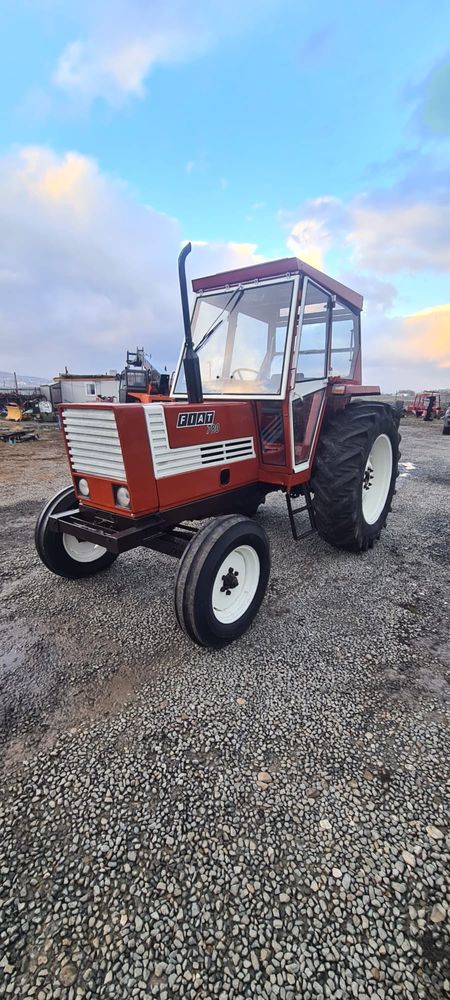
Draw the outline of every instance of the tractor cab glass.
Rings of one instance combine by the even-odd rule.
[[[203,392],[205,396],[219,395],[272,396],[281,394],[284,370],[287,365],[286,352],[293,300],[294,282],[291,278],[249,286],[210,292],[197,297],[192,320],[192,337],[200,363]],[[173,394],[186,394],[186,386],[183,365],[180,364]]]

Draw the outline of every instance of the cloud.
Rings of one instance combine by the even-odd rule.
[[[418,390],[427,387],[441,389],[450,386],[450,303],[435,306],[419,312],[397,317],[384,317],[382,325],[374,314],[363,317],[363,369],[366,382],[380,382],[385,389],[394,391],[409,383]]]
[[[304,202],[294,215],[286,216],[284,224],[290,227],[288,244],[292,250],[312,263],[319,260],[323,262],[330,250],[339,257],[341,264],[380,276],[431,271],[448,272],[450,268],[450,173],[443,167],[437,166],[429,158],[417,155],[400,180],[391,185],[356,194],[347,201],[329,195]]]
[[[377,195],[362,195],[355,199],[351,206],[352,227],[346,238],[352,249],[353,260],[357,266],[386,274],[435,270],[446,272],[450,271],[450,180],[449,186],[443,197],[431,186],[428,195],[416,191],[404,192],[391,192],[386,197],[382,191]]]
[[[417,109],[417,119],[422,130],[432,135],[439,136],[445,136],[450,135],[450,56],[447,56],[432,69],[422,86]]]
[[[343,208],[342,202],[337,198],[330,196],[323,196],[315,199],[311,199],[304,204],[302,213],[297,221],[288,220],[286,225],[291,229],[286,243],[290,251],[296,256],[315,267],[323,270],[326,253],[330,250],[334,243],[336,231],[342,227],[341,219]]]
[[[78,20],[80,36],[70,41],[60,55],[53,77],[53,83],[70,95],[86,102],[101,98],[116,106],[120,105],[130,97],[143,98],[147,76],[158,66],[183,62],[201,55],[223,38],[243,31],[254,23],[255,18],[261,20],[267,10],[275,6],[275,0],[248,0],[244,6],[236,0],[231,0],[225,5],[219,0],[174,0],[164,4],[157,0],[98,0],[94,3],[79,0],[73,14]]]
[[[441,369],[450,369],[450,303],[442,305],[434,306],[428,309],[422,310],[405,317],[400,323],[400,334],[397,338],[395,349],[396,353],[400,347],[402,357],[406,354],[413,356],[416,361],[427,365],[432,363]]]
[[[184,238],[178,221],[136,201],[126,185],[102,173],[94,160],[73,151],[60,155],[44,147],[24,147],[0,159],[0,353],[3,369],[51,376],[67,365],[73,371],[120,368],[127,349],[142,343],[157,361],[171,365],[176,360],[182,335],[176,260]],[[255,262],[257,258],[253,244],[201,243],[188,259],[188,274],[198,275]]]
[[[428,309],[399,316],[390,315],[399,302],[403,279],[414,275],[423,292],[430,277],[450,273],[450,177],[444,168],[418,153],[415,160],[409,159],[402,176],[393,183],[356,194],[347,200],[328,195],[306,201],[293,213],[281,213],[280,220],[287,232],[287,245],[293,253],[362,292],[365,300],[363,327],[364,339],[365,378],[393,389],[406,380],[407,372],[418,387],[427,381],[440,385],[449,381],[450,351],[450,306],[430,304]]]

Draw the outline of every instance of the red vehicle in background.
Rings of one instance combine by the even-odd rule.
[[[444,412],[441,403],[440,393],[432,390],[425,390],[416,394],[413,402],[406,407],[406,412],[414,414],[418,418],[423,418],[430,408],[431,414],[430,419],[434,418],[437,419],[441,417]]]

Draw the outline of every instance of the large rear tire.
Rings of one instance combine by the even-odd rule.
[[[321,436],[313,467],[311,487],[314,492],[314,509],[319,535],[335,547],[355,551],[366,551],[379,538],[391,507],[398,470],[400,436],[397,416],[390,406],[379,403],[355,403],[338,413],[330,415]]]
[[[178,622],[187,635],[198,645],[219,649],[241,636],[251,624],[264,598],[270,574],[270,549],[266,534],[260,525],[241,515],[230,515],[216,518],[199,531],[186,549],[180,561],[175,588],[175,608]]]
[[[53,532],[49,525],[49,517],[54,514],[61,513],[75,508],[79,505],[73,488],[69,486],[60,491],[49,501],[45,504],[38,517],[35,530],[35,543],[38,554],[45,566],[55,574],[68,579],[77,579],[95,574],[110,567],[118,556],[109,552],[103,547],[90,542],[79,541],[75,536],[64,533]]]

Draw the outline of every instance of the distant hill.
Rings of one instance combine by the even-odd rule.
[[[19,388],[24,388],[36,386],[43,384],[49,384],[52,380],[47,377],[37,377],[17,374],[17,381]],[[0,388],[15,388],[14,375],[12,372],[0,371]]]

